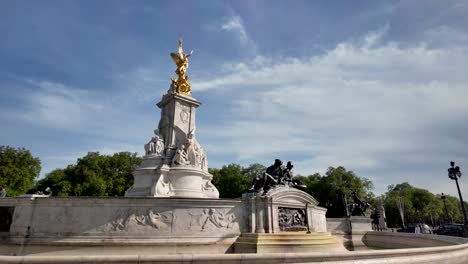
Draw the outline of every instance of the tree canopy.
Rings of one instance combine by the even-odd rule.
[[[229,164],[224,166],[220,169],[214,169],[210,168],[209,171],[213,176],[212,182],[217,188],[220,194],[220,198],[237,198],[241,197],[242,193],[248,190],[251,186],[252,180],[249,176],[244,173],[246,170],[237,164]]]
[[[122,196],[125,192],[133,183],[132,171],[138,166],[141,160],[136,153],[124,152],[116,153],[112,155],[102,155],[97,152],[90,152],[85,156],[78,159],[77,164],[71,165],[64,169],[57,169],[47,174],[46,177],[38,182],[35,189],[42,190],[50,186],[55,195],[62,196]]]
[[[328,217],[341,217],[345,215],[345,201],[352,202],[350,198],[353,191],[360,197],[371,202],[374,200],[374,195],[370,191],[373,187],[372,183],[370,180],[356,176],[353,171],[348,171],[343,167],[329,167],[326,173],[322,176],[318,173],[306,177],[298,175],[297,178],[307,185],[306,192],[310,194],[317,199],[320,205],[328,209],[327,214]],[[220,193],[220,198],[238,198],[251,187],[254,177],[261,177],[266,167],[260,164],[253,164],[245,168],[237,164],[231,164],[218,169],[209,169],[210,173],[213,174],[213,183],[218,189]]]
[[[132,171],[140,164],[141,160],[136,153],[122,152],[111,155],[102,155],[97,152],[90,152],[85,156],[78,159],[76,164],[69,165],[65,168],[51,171],[42,179],[34,183],[41,170],[41,163],[39,158],[33,157],[28,149],[5,146],[0,146],[0,184],[6,188],[8,196],[14,196],[39,190],[44,190],[48,187],[52,188],[54,195],[63,196],[122,196],[133,183]],[[447,220],[457,222],[463,222],[459,200],[455,197],[446,194],[445,204],[447,209],[446,214],[440,194],[435,195],[427,190],[414,187],[406,182],[388,186],[388,191],[380,197],[384,202],[388,227],[402,226],[402,220],[397,204],[402,204],[404,208],[404,217],[405,223],[422,222],[433,224]],[[356,192],[358,196],[375,206],[375,198],[372,192],[373,184],[369,179],[357,176],[354,172],[340,166],[328,168],[324,175],[317,173],[307,176],[295,175],[307,186],[306,191],[318,201],[320,206],[327,208],[327,217],[341,217],[346,215],[345,204],[352,203],[352,192]],[[218,189],[220,193],[220,198],[238,198],[251,187],[253,179],[257,177],[262,178],[266,167],[257,163],[246,167],[235,164],[224,165],[221,169],[210,168],[209,172],[213,175],[213,183]],[[466,201],[464,206],[468,208]]]
[[[312,174],[307,177],[301,176],[296,176],[300,179],[307,185],[306,192],[312,195],[319,203],[319,205],[327,208],[327,217],[341,217],[346,215],[346,207],[345,205],[353,202],[351,196],[354,191],[358,196],[372,204],[375,204],[374,195],[371,191],[373,185],[370,180],[357,176],[353,171],[349,171],[340,165],[339,167],[329,167],[327,171],[323,176],[318,173]]]
[[[0,184],[6,188],[7,196],[14,196],[26,193],[29,190],[33,187],[35,179],[38,177],[41,169],[41,163],[39,158],[33,157],[29,150],[22,148],[15,148],[8,146],[0,146]]]
[[[388,186],[388,190],[384,196],[384,204],[386,212],[387,222],[388,226],[393,227],[400,226],[403,224],[397,203],[403,204],[404,218],[405,223],[424,222],[434,225],[442,221],[446,220],[458,222],[463,222],[463,217],[460,208],[460,203],[458,199],[452,196],[447,195],[446,203],[449,220],[445,214],[443,202],[440,195],[435,195],[427,190],[422,189],[411,186],[409,183],[405,182],[400,184]],[[465,202],[465,207],[468,206]]]

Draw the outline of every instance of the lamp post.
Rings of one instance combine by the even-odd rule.
[[[446,218],[446,222],[450,221],[449,220],[449,216],[448,211],[446,206],[446,202],[447,198],[445,194],[443,192],[441,195],[441,200],[443,201],[445,210]]]
[[[465,226],[468,225],[468,222],[464,206],[464,204],[463,200],[459,186],[458,179],[462,174],[460,170],[459,166],[455,166],[455,162],[451,161],[450,163],[451,167],[449,168],[448,169],[448,177],[453,180],[455,180],[459,196],[462,210],[464,220],[464,224]]]

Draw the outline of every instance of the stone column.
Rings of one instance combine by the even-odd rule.
[[[265,203],[263,197],[258,197],[257,195],[256,200],[256,213],[257,211],[256,220],[256,228],[255,232],[258,233],[265,233],[265,209]]]
[[[202,104],[192,97],[175,94],[166,94],[157,105],[161,110],[161,118],[158,126],[159,132],[162,136],[164,138],[166,150],[174,151],[178,144],[185,142],[187,135],[191,132],[195,132],[196,125],[195,124],[195,115],[196,109]],[[171,159],[173,155],[166,152],[166,157]]]
[[[266,213],[264,217],[265,219],[265,232],[268,233],[273,233],[273,213],[271,200],[268,196],[265,200]]]

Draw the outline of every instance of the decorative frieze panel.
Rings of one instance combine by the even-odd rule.
[[[171,211],[165,211],[159,212],[153,209],[146,209],[142,210],[134,209],[118,209],[113,219],[104,225],[97,229],[97,231],[108,232],[143,232],[153,230],[155,229],[161,231],[170,231],[173,218],[173,215]]]
[[[190,218],[187,226],[189,231],[197,231],[208,232],[212,231],[225,232],[230,232],[232,231],[237,232],[239,229],[239,224],[237,219],[234,213],[227,212],[226,209],[220,209],[208,208],[201,211],[188,213]]]
[[[303,208],[290,208],[278,207],[278,216],[279,226],[281,231],[302,231],[307,230],[307,225],[306,210]]]

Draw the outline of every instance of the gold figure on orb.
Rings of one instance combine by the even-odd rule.
[[[188,57],[192,56],[193,50],[188,54],[184,54],[182,46],[182,39],[179,39],[178,46],[178,53],[172,53],[170,54],[177,67],[175,72],[178,76],[177,80],[176,78],[171,78],[172,83],[176,89],[176,93],[190,95],[191,93],[191,86],[188,81],[189,77],[185,74],[188,67]]]

